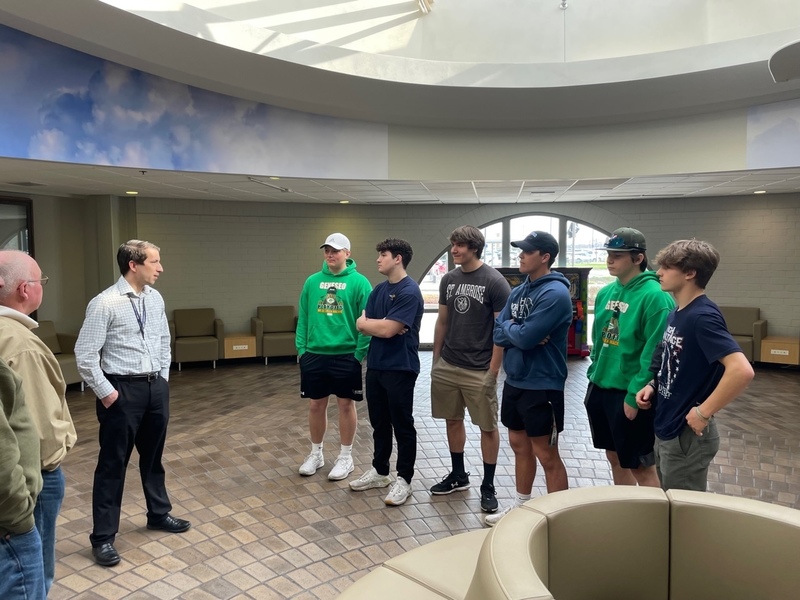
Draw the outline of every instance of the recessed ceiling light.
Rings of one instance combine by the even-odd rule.
[[[125,193],[128,195],[138,195],[139,192],[137,191],[126,191]]]
[[[277,180],[281,179],[279,177],[271,176],[270,175],[269,179],[273,180]]]
[[[768,192],[765,190],[758,190],[753,192],[755,194],[765,194]]]
[[[347,204],[351,201],[347,200],[340,200],[339,203],[342,204]]]

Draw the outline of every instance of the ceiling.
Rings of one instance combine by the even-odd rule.
[[[760,190],[771,194],[800,192],[800,168],[664,175],[643,177],[603,179],[473,181],[438,181],[298,179],[230,174],[195,173],[83,165],[6,158],[0,160],[0,193],[65,197],[81,197],[99,195],[125,196],[127,191],[137,191],[138,197],[198,200],[318,203],[336,203],[344,201],[354,204],[475,204],[592,201],[649,198],[714,197],[748,195]]]
[[[0,23],[88,54],[178,82],[236,97],[299,111],[402,126],[477,129],[544,129],[639,122],[737,109],[800,97],[800,80],[775,83],[768,68],[769,58],[780,48],[800,39],[800,28],[787,16],[786,30],[688,48],[630,56],[548,63],[471,63],[436,61],[354,51],[343,47],[315,43],[278,32],[234,22],[218,24],[219,18],[181,2],[137,2],[125,0],[72,0],[66,2],[29,0],[0,2]],[[260,2],[225,2],[239,10],[259,8]],[[221,40],[210,34],[220,26],[226,33]],[[126,11],[111,5],[151,7]]]

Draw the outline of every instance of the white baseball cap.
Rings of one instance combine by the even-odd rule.
[[[336,250],[347,249],[349,250],[351,246],[350,241],[346,236],[340,233],[331,233],[320,247],[320,248],[324,248],[326,246],[330,246]]]

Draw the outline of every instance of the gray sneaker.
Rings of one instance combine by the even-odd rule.
[[[392,482],[392,479],[387,475],[379,475],[373,466],[371,469],[358,478],[349,482],[350,488],[355,491],[362,491],[374,488],[381,488],[389,486]]]

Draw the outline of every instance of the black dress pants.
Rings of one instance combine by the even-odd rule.
[[[162,458],[169,418],[169,386],[165,379],[158,377],[152,380],[109,375],[108,379],[119,393],[118,399],[107,409],[98,398],[96,408],[99,425],[99,452],[93,487],[93,531],[89,538],[94,548],[107,542],[113,543],[119,528],[120,515],[127,467],[133,448],[137,449],[140,458],[139,467],[143,489],[146,500],[148,522],[156,522],[168,514],[172,508],[165,486],[165,473],[162,463]]]
[[[409,371],[397,371],[368,369],[366,376],[366,389],[369,418],[373,429],[374,451],[373,466],[379,474],[388,475],[390,471],[390,459],[392,451],[392,439],[393,431],[397,442],[397,474],[410,483],[414,473],[416,454],[416,431],[414,426],[413,409],[414,390],[417,374]]]

